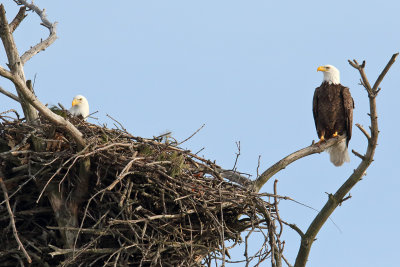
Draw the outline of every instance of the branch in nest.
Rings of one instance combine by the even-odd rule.
[[[3,179],[3,175],[1,171],[0,172],[0,185],[3,192],[4,198],[6,202],[7,210],[9,214],[11,226],[12,226],[14,236],[19,246],[19,247],[22,251],[28,262],[28,263],[32,263],[32,260],[26,250],[19,238],[16,226],[15,224],[14,215],[11,208],[9,201],[9,199],[6,186],[5,185]]]
[[[223,178],[224,178],[230,181],[241,185],[245,187],[249,188],[253,185],[253,181],[252,181],[248,178],[240,174],[239,172],[231,170],[226,170],[219,168],[217,168],[217,170]]]

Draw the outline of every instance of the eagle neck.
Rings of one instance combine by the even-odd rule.
[[[330,84],[340,84],[340,75],[337,73],[328,72],[324,72],[324,75],[323,82],[326,82]]]

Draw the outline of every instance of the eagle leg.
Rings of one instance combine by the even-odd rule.
[[[333,137],[337,137],[338,136],[338,132],[337,131],[331,136]]]
[[[323,142],[325,142],[325,139],[323,134],[320,138],[320,140],[315,144],[317,145],[319,145]]]

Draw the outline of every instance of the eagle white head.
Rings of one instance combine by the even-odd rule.
[[[74,116],[82,116],[85,121],[89,115],[89,104],[87,100],[84,96],[80,95],[78,95],[74,97],[72,102],[72,106],[69,111]]]
[[[339,70],[335,67],[331,65],[327,65],[323,66],[319,66],[317,69],[317,71],[322,71],[324,75],[323,81],[330,83],[336,84],[340,84],[340,74]]]

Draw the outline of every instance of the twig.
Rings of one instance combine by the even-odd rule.
[[[279,237],[281,236],[283,228],[281,219],[279,214],[278,203],[278,198],[276,197],[274,197],[274,203],[273,203],[275,208],[275,212],[277,217],[277,220],[280,225],[280,230],[278,236]],[[274,195],[277,195],[277,186],[278,180],[275,180],[274,183]]]
[[[133,224],[141,222],[152,221],[152,220],[171,219],[180,218],[190,214],[196,213],[197,211],[193,209],[185,211],[185,213],[177,214],[165,214],[150,216],[150,217],[133,220],[125,220],[113,219],[109,221],[109,224],[113,225],[118,224]],[[231,203],[223,202],[220,208],[224,208],[228,207],[232,205]],[[214,207],[213,210],[218,208],[219,207]]]
[[[261,155],[258,156],[258,161],[256,171],[257,176],[255,177],[258,178],[259,176],[259,169],[260,165]]]
[[[240,154],[241,156],[241,151],[240,142],[239,140],[237,143],[236,141],[236,144],[238,152],[237,151],[236,156],[233,168],[231,169],[234,171],[236,171],[236,167]]]
[[[284,256],[283,254],[282,257],[287,265],[289,267],[293,267],[289,262]]]
[[[368,140],[368,142],[371,138],[370,134],[359,124],[357,123],[355,124],[365,136]]]
[[[137,151],[135,151],[135,152],[132,156],[132,160],[128,163],[117,177],[117,179],[111,184],[107,187],[107,191],[108,189],[109,191],[113,189],[117,183],[121,181],[127,174],[131,174],[133,172],[129,172],[130,169],[135,160],[137,160],[136,155],[137,155]]]
[[[187,138],[181,142],[177,144],[178,146],[184,143],[190,139],[200,131],[205,125],[204,123],[199,129],[198,129],[191,135]]]
[[[118,121],[108,114],[105,115],[108,117],[119,125],[124,132],[127,132],[125,127]]]
[[[362,155],[354,150],[352,150],[352,153],[358,157],[362,160],[365,160],[365,156]]]
[[[95,248],[91,249],[82,249],[77,252],[83,253],[98,254],[106,254],[115,252],[118,249],[108,248]],[[74,249],[61,249],[50,244],[48,246],[54,250],[56,251],[49,253],[52,257],[59,255],[62,255],[69,254],[75,251]]]
[[[14,236],[19,246],[28,262],[28,263],[32,263],[32,261],[29,255],[25,249],[22,243],[19,238],[15,223],[14,216],[9,201],[9,199],[6,186],[5,185],[2,177],[4,176],[0,170],[0,185],[2,189],[3,193],[5,199],[8,212],[9,213],[10,221],[13,231]]]
[[[288,226],[297,232],[300,236],[302,239],[304,236],[304,234],[301,229],[294,224],[287,223],[286,221],[281,220],[282,223]]]
[[[340,205],[345,201],[353,197],[351,195],[349,192],[349,195],[346,197],[345,197],[341,200],[339,205]]]

